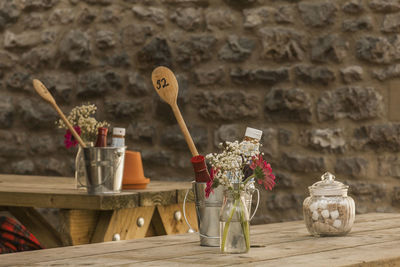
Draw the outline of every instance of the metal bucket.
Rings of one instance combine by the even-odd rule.
[[[214,193],[211,193],[207,199],[205,193],[206,183],[202,183],[192,182],[192,189],[194,193],[196,210],[200,240],[200,245],[205,246],[216,247],[220,247],[220,212],[223,204],[224,196],[224,187],[220,186],[214,189]],[[259,191],[253,184],[246,192],[245,199],[247,208],[250,214],[253,193],[257,191],[257,203],[254,211],[249,220],[253,218],[258,208],[260,198]],[[184,219],[189,227],[189,232],[194,232],[186,217],[186,200],[190,190],[187,190],[183,204]]]
[[[219,247],[220,243],[220,224],[219,220],[220,212],[223,202],[224,193],[224,189],[221,185],[218,188],[214,189],[214,193],[211,193],[207,199],[205,193],[206,183],[202,183],[192,182],[192,188],[194,193],[196,210],[200,240],[200,245],[205,246],[215,247]]]
[[[86,174],[86,186],[88,194],[118,193],[121,192],[124,163],[125,153],[126,147],[88,147],[83,149]]]

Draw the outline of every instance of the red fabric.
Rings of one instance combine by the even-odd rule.
[[[25,227],[13,219],[5,216],[0,216],[0,254],[16,252],[23,251],[35,250],[43,248],[39,242],[33,234],[28,231]]]

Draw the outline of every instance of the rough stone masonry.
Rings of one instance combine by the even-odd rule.
[[[177,75],[180,87],[178,103],[199,151],[204,154],[215,151],[220,141],[242,139],[246,125],[263,130],[263,149],[277,176],[277,187],[271,192],[263,192],[259,211],[254,222],[261,223],[302,218],[302,201],[308,194],[307,187],[318,180],[326,170],[336,174],[337,179],[350,185],[350,194],[355,198],[357,213],[400,211],[400,46],[400,1],[394,0],[186,0],[0,0],[0,173],[73,176],[76,150],[63,148],[63,132],[55,127],[56,113],[34,93],[31,83],[32,78],[39,78],[47,85],[66,114],[75,106],[89,101],[99,107],[98,118],[110,121],[113,125],[127,128],[128,149],[142,151],[146,177],[166,180],[193,180],[189,151],[168,105],[161,102],[151,85],[150,76],[152,69],[159,65],[169,66]]]

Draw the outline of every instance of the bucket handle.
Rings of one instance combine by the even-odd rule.
[[[209,236],[201,234],[201,233],[194,230],[191,226],[186,216],[186,203],[187,197],[189,193],[190,189],[187,189],[184,199],[183,204],[183,213],[185,221],[189,228],[189,232],[197,233],[198,234],[202,237],[211,238],[216,239],[221,237],[219,237]],[[251,221],[255,214],[258,209],[260,200],[260,193],[258,189],[256,187],[255,189],[257,193],[257,203],[253,213],[250,218],[249,221]]]
[[[189,232],[197,233],[198,234],[202,237],[213,239],[218,239],[221,237],[209,236],[205,235],[200,233],[200,232],[195,231],[191,226],[186,216],[186,203],[187,197],[190,191],[190,189],[187,189],[184,199],[183,204],[183,213],[185,221],[189,228]]]

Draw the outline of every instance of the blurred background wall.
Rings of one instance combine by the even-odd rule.
[[[75,106],[89,102],[98,105],[97,118],[127,129],[127,142],[129,149],[142,152],[146,176],[156,180],[193,180],[190,154],[169,107],[161,101],[152,88],[150,77],[152,70],[159,65],[169,66],[177,75],[180,87],[178,103],[199,151],[203,154],[217,151],[217,143],[226,140],[242,140],[246,125],[263,130],[263,149],[277,176],[277,187],[271,192],[262,192],[261,206],[254,222],[261,223],[302,218],[301,205],[308,192],[307,187],[318,180],[326,170],[336,174],[337,179],[350,185],[350,193],[355,199],[358,213],[398,211],[400,206],[400,159],[399,88],[400,66],[400,5],[398,1],[380,0],[297,1],[291,0],[6,0],[0,2],[0,173],[73,176],[76,148],[68,150],[63,147],[63,131],[55,128],[56,112],[34,93],[31,83],[32,78],[40,78],[50,90],[66,114]]]

